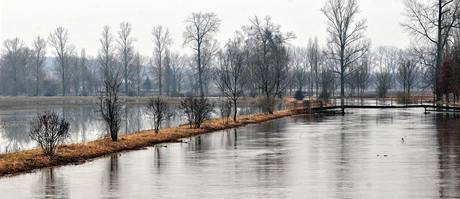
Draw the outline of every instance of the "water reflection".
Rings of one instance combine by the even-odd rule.
[[[30,139],[26,132],[29,130],[22,126],[21,126],[8,125],[3,127],[5,133],[1,135],[6,138],[5,144],[1,146],[5,148],[0,149],[0,151],[11,152],[17,151],[23,148]]]
[[[51,198],[69,198],[69,191],[65,181],[63,177],[56,173],[54,168],[47,168],[42,170],[40,176],[40,180],[38,184],[38,190],[36,191],[36,195],[46,199]]]
[[[15,189],[19,183],[25,187],[45,187],[50,195],[74,198],[90,197],[95,198],[156,198],[160,197],[181,198],[238,198],[242,197],[255,198],[460,198],[460,116],[437,114],[424,115],[422,110],[358,110],[353,114],[343,116],[299,116],[196,136],[183,143],[173,143],[157,145],[148,149],[118,154],[103,158],[79,166],[67,166],[55,168],[52,180],[44,181],[41,176],[49,176],[49,170],[43,170],[30,174],[0,179],[0,193],[7,198],[14,198],[21,193],[24,198],[39,197],[46,194],[42,188],[34,192]],[[401,137],[405,137],[405,142],[401,142]]]
[[[438,156],[439,166],[439,175],[440,179],[439,186],[439,198],[450,198],[457,195],[460,191],[460,176],[458,168],[452,165],[460,165],[460,119],[459,115],[451,115],[438,114],[436,118],[436,128],[438,131],[438,143],[440,152]]]
[[[91,141],[105,136],[105,127],[96,106],[82,105],[76,106],[46,106],[42,107],[6,110],[0,110],[0,153],[11,152],[32,148],[37,145],[32,142],[27,134],[29,126],[29,121],[38,114],[50,109],[61,114],[70,122],[70,131],[71,135],[67,142],[72,143],[77,143]],[[147,129],[153,129],[152,119],[146,114],[144,105],[139,105],[127,104],[122,112],[122,133],[132,133]],[[180,117],[179,111],[175,110],[176,114],[164,121],[161,127],[174,127],[185,122],[185,118]],[[239,109],[239,114],[249,114],[258,112],[260,109],[256,107],[243,107]],[[217,107],[213,117],[218,117],[219,111]]]
[[[108,162],[107,169],[105,173],[101,182],[102,182],[103,191],[102,194],[106,198],[114,198],[112,199],[118,198],[120,182],[119,179],[119,154],[112,154],[107,162]]]
[[[161,159],[160,147],[159,146],[155,146],[153,147],[154,155],[154,160],[153,165],[155,166],[154,168],[159,172],[160,172],[160,168],[162,164]]]

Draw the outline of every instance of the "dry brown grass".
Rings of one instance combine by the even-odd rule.
[[[151,146],[154,144],[165,142],[174,142],[181,138],[190,137],[196,135],[207,133],[219,130],[237,127],[253,123],[257,123],[303,113],[303,109],[288,110],[278,111],[273,114],[258,114],[239,116],[236,121],[224,119],[212,119],[204,122],[202,128],[192,129],[185,125],[174,128],[169,128],[161,129],[159,133],[155,134],[153,130],[147,130],[134,134],[120,136],[119,142],[113,142],[108,138],[93,141],[85,143],[75,144],[67,144],[59,147],[57,155],[50,157],[43,155],[41,149],[35,149],[0,155],[0,176],[11,175],[30,171],[41,168],[69,164],[79,164],[92,159],[114,153],[129,150],[133,150]]]

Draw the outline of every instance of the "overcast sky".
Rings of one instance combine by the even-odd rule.
[[[133,25],[133,35],[136,39],[135,46],[143,55],[151,55],[153,47],[151,32],[153,25],[162,25],[169,28],[174,41],[173,48],[177,50],[182,48],[183,39],[182,35],[185,26],[184,19],[193,12],[215,12],[222,21],[221,28],[217,38],[221,44],[233,35],[234,31],[241,29],[241,26],[249,24],[249,17],[270,15],[274,22],[281,25],[284,32],[292,32],[298,37],[290,43],[300,46],[306,46],[309,38],[318,37],[319,41],[324,44],[326,40],[326,33],[325,18],[320,10],[325,5],[325,0],[96,0],[0,0],[0,41],[8,38],[19,37],[30,45],[34,37],[38,35],[47,37],[57,26],[63,26],[69,30],[70,40],[78,49],[85,48],[88,54],[96,56],[99,45],[98,39],[104,25],[110,25],[115,34],[121,21],[127,21]],[[358,0],[361,12],[360,17],[366,19],[368,25],[367,36],[371,38],[373,47],[383,45],[391,45],[403,48],[409,44],[407,33],[401,28],[400,23],[404,21],[403,11],[404,9],[403,0]]]

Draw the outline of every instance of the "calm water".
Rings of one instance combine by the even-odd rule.
[[[200,136],[187,139],[188,143],[173,143],[151,147],[144,150],[123,153],[97,159],[86,164],[45,169],[33,173],[0,179],[0,198],[7,198],[460,198],[460,121],[459,117],[436,114],[423,115],[423,110],[357,110],[352,114],[341,116],[313,117],[309,116],[298,116]]]
[[[38,145],[30,139],[27,133],[29,129],[29,122],[33,119],[40,113],[51,110],[65,117],[70,122],[70,137],[66,142],[73,143],[91,141],[106,135],[106,131],[102,120],[100,114],[95,106],[83,105],[77,105],[73,106],[44,106],[26,107],[10,109],[4,109],[0,110],[0,153],[12,152],[22,150],[34,148]],[[152,121],[143,105],[128,105],[122,112],[122,126],[121,133],[130,133],[153,128]],[[162,127],[173,127],[186,122],[184,118],[177,114],[163,123]],[[259,111],[259,108],[252,106],[244,106],[239,110],[239,114],[251,114]],[[220,115],[220,110],[218,106],[212,116],[216,117]]]

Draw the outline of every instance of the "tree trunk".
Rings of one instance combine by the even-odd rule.
[[[341,97],[341,107],[342,115],[344,115],[345,114],[344,109],[345,102],[344,104],[345,90],[344,86],[345,82],[345,74],[344,57],[344,49],[342,46],[341,52],[340,65],[341,69],[340,73],[341,89],[340,93]]]
[[[36,71],[36,89],[35,96],[38,96],[39,94],[39,67],[38,62],[37,60]]]
[[[128,96],[128,66],[126,58],[126,53],[124,53],[124,77],[125,91],[125,95]]]
[[[443,41],[442,36],[442,25],[443,27],[442,20],[442,14],[443,16],[442,9],[442,0],[438,0],[438,17],[437,22],[438,20],[437,29],[437,46],[436,59],[434,87],[436,96],[436,101],[438,101],[442,99],[442,95],[439,91],[438,85],[439,81],[441,63],[442,55],[442,45]]]
[[[233,99],[234,107],[234,114],[233,119],[236,123],[237,111],[237,100],[235,99]]]
[[[159,95],[162,96],[162,54],[160,51],[159,55],[158,60],[159,58],[159,81],[158,79],[159,83]]]
[[[203,97],[204,97],[203,83],[202,79],[202,75],[201,58],[201,45],[199,42],[198,46],[197,55],[198,68],[199,82],[200,96]]]
[[[65,82],[65,70],[63,65],[62,67],[62,78],[61,76],[62,80],[62,96],[65,96],[66,95]]]

